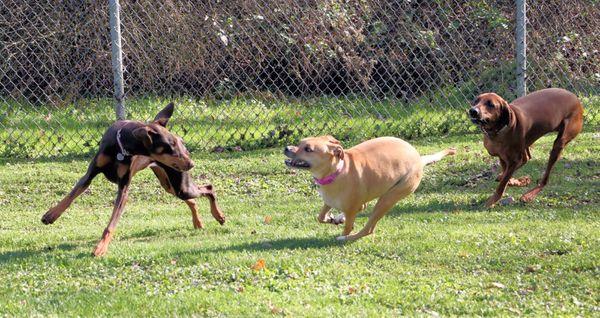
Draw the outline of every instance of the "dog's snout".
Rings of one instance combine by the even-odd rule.
[[[189,170],[193,168],[195,166],[194,162],[190,160],[187,164],[186,167],[185,171],[186,170]]]
[[[476,108],[470,108],[468,112],[471,117],[474,118],[479,117],[479,110]]]
[[[284,149],[284,154],[287,154],[295,152],[293,150],[293,148],[295,147],[291,146],[286,146]]]

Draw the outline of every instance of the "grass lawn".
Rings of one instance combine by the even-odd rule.
[[[297,140],[304,136],[331,134],[343,141],[356,142],[374,136],[395,135],[410,139],[450,134],[454,135],[477,132],[477,128],[469,123],[466,113],[470,103],[466,96],[475,96],[473,92],[455,89],[443,90],[406,102],[397,99],[377,100],[355,97],[342,98],[332,97],[320,97],[298,100],[265,96],[244,96],[221,100],[196,98],[182,96],[170,98],[151,96],[130,98],[126,103],[128,119],[149,120],[171,100],[176,104],[175,113],[171,121],[174,132],[183,138],[191,151],[209,151],[217,147],[231,148],[239,145],[247,151],[283,145]],[[8,100],[0,104],[0,157],[15,158],[66,157],[94,152],[105,130],[114,120],[114,101],[110,98],[86,98],[75,101],[55,104],[32,105],[24,101]],[[600,95],[579,95],[585,107],[585,128],[590,129],[600,127]]]
[[[258,316],[286,314],[293,316],[328,316],[469,315],[600,315],[600,149],[598,133],[586,132],[573,141],[556,167],[550,183],[533,204],[516,203],[485,210],[481,205],[496,185],[489,171],[495,161],[484,152],[480,136],[422,138],[411,141],[423,155],[448,146],[456,146],[460,153],[428,168],[419,191],[397,205],[379,224],[374,235],[353,243],[336,243],[341,227],[318,224],[315,220],[321,201],[307,173],[284,168],[281,149],[215,154],[196,154],[193,173],[198,183],[212,182],[218,190],[220,203],[229,220],[223,227],[210,217],[206,199],[199,202],[206,229],[194,230],[187,205],[164,192],[148,168],[135,177],[129,202],[107,256],[99,259],[89,256],[109,219],[116,187],[99,176],[88,191],[54,224],[46,227],[39,221],[44,211],[62,197],[85,171],[87,159],[66,157],[56,160],[0,160],[0,251],[0,315],[137,316],[196,315],[205,316]],[[539,178],[554,137],[549,135],[538,142],[533,150],[534,159],[517,174]],[[509,188],[507,195],[517,199],[526,189]],[[361,228],[374,204],[356,220]],[[255,271],[251,267],[262,259],[266,267]]]

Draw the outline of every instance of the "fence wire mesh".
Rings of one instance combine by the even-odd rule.
[[[509,100],[516,97],[515,46],[515,6],[513,1],[485,0],[372,1],[308,0],[189,1],[121,0],[121,21],[127,118],[148,120],[170,100],[178,105],[171,125],[191,149],[218,150],[230,147],[255,148],[284,144],[304,136],[328,133],[341,139],[366,138],[381,135],[393,135],[405,138],[474,131],[464,112],[474,96],[483,91],[495,91]],[[59,156],[93,152],[105,128],[115,119],[114,108],[108,3],[95,1],[38,1],[0,0],[0,135],[0,157]],[[570,89],[583,98],[587,124],[597,128],[600,117],[600,2],[593,0],[549,1],[528,1],[527,45],[528,55],[528,91],[552,86]]]

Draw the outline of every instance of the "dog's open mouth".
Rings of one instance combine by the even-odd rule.
[[[487,124],[487,120],[479,119],[481,118],[470,117],[470,119],[473,124],[480,125],[480,126],[483,125]]]
[[[307,162],[302,160],[296,159],[286,159],[285,162],[285,164],[289,167],[299,168],[306,169],[310,168],[310,164]]]

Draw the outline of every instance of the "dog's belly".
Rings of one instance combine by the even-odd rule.
[[[357,182],[345,184],[334,190],[325,190],[319,186],[318,192],[325,204],[340,211],[347,212],[358,211],[362,205],[383,196],[391,190],[400,188],[405,189],[411,192],[415,190],[418,186],[422,177],[423,173],[422,169],[407,170],[403,175],[396,175],[390,178],[389,176],[376,181],[372,179],[366,180],[361,180]]]

